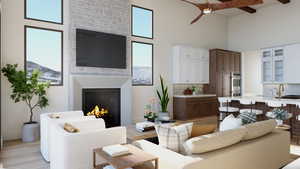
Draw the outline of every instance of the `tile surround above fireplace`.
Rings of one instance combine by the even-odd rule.
[[[129,76],[115,76],[111,75],[107,76],[103,75],[91,75],[83,74],[85,75],[78,74],[74,74],[70,76],[70,101],[69,105],[71,110],[82,110],[82,90],[85,89],[114,89],[119,88],[120,90],[120,99],[121,105],[120,107],[121,125],[131,124],[132,122],[132,86],[131,77]]]

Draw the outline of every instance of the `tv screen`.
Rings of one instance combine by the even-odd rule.
[[[91,67],[113,68],[122,69],[126,69],[126,36],[117,35],[99,32],[77,29],[76,34],[76,66]]]

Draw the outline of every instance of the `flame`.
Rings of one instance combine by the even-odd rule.
[[[94,109],[90,112],[87,113],[87,116],[94,116],[98,118],[100,118],[107,114],[108,114],[108,110],[103,108],[101,108],[101,111],[98,105],[96,105]]]

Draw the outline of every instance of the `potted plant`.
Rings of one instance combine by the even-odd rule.
[[[17,64],[14,65],[8,64],[3,68],[1,70],[11,84],[12,91],[11,98],[16,103],[21,101],[25,102],[29,109],[30,115],[29,121],[24,124],[22,130],[22,142],[31,142],[36,141],[39,137],[39,125],[37,121],[33,121],[33,114],[35,109],[39,107],[40,108],[45,108],[48,104],[48,100],[46,96],[46,89],[49,88],[50,83],[40,82],[38,80],[41,74],[41,72],[37,70],[33,71],[31,76],[27,77],[25,71],[17,71]]]
[[[167,109],[168,109],[168,105],[170,98],[169,100],[168,88],[169,87],[165,86],[164,81],[161,75],[160,77],[160,82],[161,88],[160,92],[159,90],[156,91],[159,99],[159,103],[161,108],[161,112],[159,114],[159,119],[162,120],[170,120],[169,113]]]
[[[155,102],[155,98],[151,98],[149,101],[149,105],[148,103],[145,107],[145,111],[144,118],[148,120],[147,121],[151,122],[155,122],[156,117],[157,119],[157,114],[154,110],[154,106],[156,101]]]

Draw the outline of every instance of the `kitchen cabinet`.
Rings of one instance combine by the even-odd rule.
[[[204,117],[209,116],[216,116],[217,114],[218,104],[217,97],[213,96],[215,97],[202,97],[196,98],[198,97],[192,98],[182,98],[174,97],[173,100],[174,100],[173,107],[173,115],[175,120],[187,120]]]
[[[284,79],[285,83],[292,84],[300,84],[300,74],[299,76],[300,68],[300,44],[295,44],[291,45],[285,46],[285,58],[283,66],[284,72]]]
[[[285,53],[286,51],[284,47],[277,47],[279,48],[274,48],[264,49],[262,52],[262,82],[265,83],[283,83],[285,80],[285,75],[286,73],[284,71],[285,65],[284,67],[285,58],[286,60]]]
[[[192,83],[205,84],[209,83],[209,54],[208,50],[199,48],[195,48],[188,46],[175,46],[173,49],[173,55],[172,60],[173,64],[172,67],[173,79],[173,83],[177,84],[184,83]]]
[[[210,62],[209,60],[210,68],[209,75],[210,83],[205,88],[205,93],[215,93],[219,97],[227,96],[231,96],[232,95],[231,78],[232,73],[235,73],[240,74],[241,70],[241,53],[233,51],[218,49],[214,49],[210,50]]]

